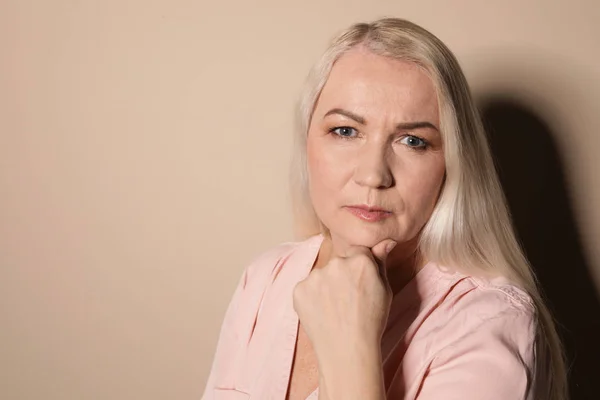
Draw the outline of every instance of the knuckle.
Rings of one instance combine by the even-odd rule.
[[[329,263],[330,266],[335,267],[340,267],[342,263],[343,264],[345,260],[343,258],[339,257],[335,256],[337,257],[332,257]]]
[[[328,264],[327,268],[325,268],[321,270],[317,272],[322,272],[337,273],[342,270],[343,270],[345,262],[345,260],[341,258],[337,257],[333,258],[332,258]]]
[[[362,270],[367,269],[371,269],[373,263],[371,258],[367,255],[363,253],[359,254],[357,254],[354,259],[354,262],[355,268]]]
[[[356,253],[353,258],[362,262],[370,261],[370,257],[364,252],[358,252],[360,253]]]

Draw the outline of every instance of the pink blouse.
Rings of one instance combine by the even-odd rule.
[[[448,270],[430,261],[393,299],[387,327],[382,339],[383,368],[388,399],[451,400],[505,400],[534,398],[531,389],[534,364],[534,342],[536,330],[536,312],[528,295],[501,277],[488,281]],[[296,284],[310,274],[323,238],[321,234],[302,242],[284,243],[264,253],[247,267],[236,289],[224,319],[213,364],[202,400],[234,400],[247,399],[284,400],[287,393],[298,330],[298,318],[292,303],[292,292]],[[306,400],[315,400],[319,397],[317,388]]]

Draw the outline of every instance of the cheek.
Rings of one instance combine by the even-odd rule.
[[[329,151],[323,141],[319,139],[308,140],[307,145],[307,157],[309,180],[309,187],[313,196],[320,197],[325,195],[329,196],[339,190],[343,184],[343,171],[339,167],[340,163],[336,156],[335,151]]]
[[[348,178],[348,170],[350,167],[350,162],[343,162],[344,158],[344,152],[327,143],[326,138],[317,137],[316,139],[307,141],[307,154],[308,186],[310,199],[314,210],[320,221],[326,226],[332,226],[336,217],[337,208],[343,201],[343,195]]]
[[[409,198],[407,202],[411,204],[411,208],[418,219],[428,219],[435,205],[443,183],[445,171],[445,166],[443,157],[437,157],[425,163],[419,165],[414,172],[410,181],[406,186],[405,193]]]

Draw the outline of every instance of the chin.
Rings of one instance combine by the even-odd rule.
[[[339,238],[351,245],[365,246],[371,248],[383,240],[388,239],[393,239],[399,242],[401,239],[397,238],[397,233],[392,233],[390,229],[384,226],[376,224],[363,223],[359,226],[346,224],[342,226],[330,229],[331,235]]]

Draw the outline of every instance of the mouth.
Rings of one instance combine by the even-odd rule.
[[[391,211],[376,207],[364,205],[351,205],[343,207],[347,210],[352,214],[362,220],[369,222],[378,222],[383,220],[393,215]]]

